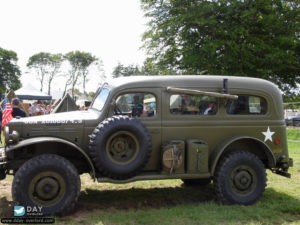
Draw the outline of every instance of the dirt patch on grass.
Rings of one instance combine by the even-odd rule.
[[[10,180],[1,180],[0,183],[0,218],[8,217],[12,217],[13,215],[13,206],[15,205],[13,201],[12,200],[11,193],[11,189],[12,181]]]
[[[8,193],[12,192],[11,191],[11,184],[12,182],[7,180],[4,180],[0,181],[0,194],[2,195]]]
[[[0,200],[0,218],[9,217],[13,217],[13,208],[15,204],[13,201],[7,199],[7,197],[1,197]]]

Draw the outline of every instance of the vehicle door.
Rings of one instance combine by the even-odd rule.
[[[161,140],[161,88],[136,88],[134,89],[127,89],[120,92],[116,95],[115,100],[115,114],[128,116],[139,120],[145,125],[152,139],[152,154],[150,159],[145,169],[146,170],[155,170],[159,169]]]

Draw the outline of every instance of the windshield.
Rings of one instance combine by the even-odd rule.
[[[91,108],[97,109],[97,110],[101,111],[106,101],[109,94],[109,89],[105,88],[102,88],[102,90],[100,92],[94,100],[93,104]]]

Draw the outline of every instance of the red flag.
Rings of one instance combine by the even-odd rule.
[[[2,127],[3,127],[13,119],[12,113],[12,109],[9,101],[6,97],[4,100],[3,107],[2,123]]]

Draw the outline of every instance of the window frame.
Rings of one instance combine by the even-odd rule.
[[[233,117],[247,117],[251,116],[258,117],[264,117],[269,116],[269,102],[267,98],[261,95],[258,95],[250,93],[238,93],[240,94],[235,93],[236,95],[241,96],[248,96],[248,114],[232,114],[228,113],[227,108],[228,100],[226,103],[224,109],[225,107],[225,112],[226,116]],[[264,114],[258,113],[250,113],[250,109],[249,98],[251,97],[257,97],[264,100],[266,104],[266,112]],[[236,100],[231,100],[234,101]]]
[[[220,102],[219,98],[215,97],[214,97],[216,100],[216,106],[217,110],[215,114],[206,114],[208,115],[200,114],[173,114],[171,111],[171,106],[170,108],[171,100],[171,96],[174,95],[179,95],[181,94],[172,93],[168,93],[167,95],[168,101],[167,106],[168,116],[170,116],[170,118],[177,118],[181,117],[188,118],[194,118],[192,119],[198,118],[196,119],[203,118],[214,118],[218,116],[219,116],[220,110]],[[205,96],[203,95],[197,95],[187,94],[185,95],[196,96]]]
[[[132,117],[132,115],[130,118],[151,120],[159,118],[158,113],[158,99],[157,94],[151,91],[146,90],[132,90],[128,89],[128,90],[123,91],[116,94],[114,98],[116,103],[114,104],[117,104],[117,100],[120,96],[128,94],[151,94],[155,99],[156,109],[155,107],[156,112],[153,116],[147,117],[149,116]]]

